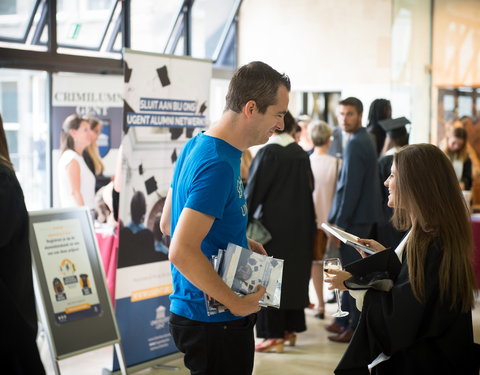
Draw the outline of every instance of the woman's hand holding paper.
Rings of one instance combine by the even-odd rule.
[[[382,251],[388,249],[383,246],[383,245],[376,241],[371,239],[364,239],[358,238],[358,242],[370,248],[376,252]],[[369,254],[363,251],[359,248],[355,248],[358,250],[362,257],[363,258],[367,257],[371,254]]]

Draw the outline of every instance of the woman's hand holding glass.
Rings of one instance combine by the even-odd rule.
[[[341,263],[339,258],[329,258],[323,260],[323,266],[325,274],[324,281],[331,284],[328,289],[330,290],[334,289],[335,291],[337,303],[337,312],[331,315],[335,317],[340,317],[347,316],[349,313],[341,310],[339,294],[338,289],[346,289],[342,282],[352,276],[347,272],[341,270]],[[350,275],[339,283],[338,276],[344,274]]]
[[[329,290],[339,290],[343,291],[348,289],[344,286],[344,281],[345,281],[352,277],[353,276],[349,272],[337,269],[329,269],[328,274],[325,271],[325,277],[324,281],[329,284],[328,289]]]

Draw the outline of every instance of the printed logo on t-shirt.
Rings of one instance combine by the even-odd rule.
[[[241,199],[244,197],[244,191],[242,179],[239,175],[237,181],[237,186],[238,198]],[[248,212],[247,205],[244,199],[243,198],[244,201],[242,207],[241,205],[242,216],[246,216]]]
[[[242,198],[244,192],[242,179],[240,178],[242,177],[238,176],[237,183],[237,191],[239,195],[239,198]]]
[[[241,208],[242,212],[242,216],[246,216],[248,212],[247,205],[245,202]]]

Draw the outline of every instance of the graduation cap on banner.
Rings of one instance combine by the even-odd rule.
[[[194,128],[187,128],[186,131],[186,138],[192,138],[194,130]]]
[[[179,138],[182,135],[183,131],[183,127],[171,127],[170,126],[169,131],[171,135],[171,140],[175,140]]]
[[[171,156],[171,161],[173,165],[176,161],[178,156],[177,155],[176,148],[175,148],[172,153]]]
[[[145,185],[147,192],[147,194],[150,194],[157,191],[158,188],[157,183],[154,176],[151,177],[145,181]]]
[[[403,117],[400,117],[398,118],[392,119],[388,119],[379,121],[379,125],[384,129],[391,138],[394,138],[402,135],[407,133],[405,125],[412,123],[407,118]]]
[[[127,63],[125,61],[124,64],[124,82],[127,83],[128,83],[131,77],[132,71],[132,70],[134,70],[129,68]]]
[[[157,191],[158,187],[156,180],[154,176],[152,176],[146,180],[145,181],[145,187],[148,195]],[[144,172],[143,164],[139,164],[138,169],[139,174],[142,176],[143,176]]]
[[[168,76],[168,73],[167,66],[165,65],[160,68],[156,69],[158,76],[163,87],[170,85],[170,80]]]
[[[206,102],[203,102],[200,107],[199,109],[199,113],[202,114],[203,114],[203,113],[206,109],[207,107]]]

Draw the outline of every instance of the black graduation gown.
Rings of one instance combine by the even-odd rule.
[[[462,175],[460,181],[464,183],[464,190],[470,190],[472,187],[472,164],[471,160],[468,156],[467,158],[463,164]]]
[[[390,292],[384,292],[369,290],[366,294],[358,327],[345,353],[336,369],[335,374],[369,375],[367,366],[382,352],[392,357],[388,360],[371,369],[373,374],[382,375],[404,375],[447,374],[478,375],[480,356],[478,345],[473,344],[473,333],[471,312],[465,313],[450,310],[447,304],[441,302],[439,296],[439,284],[438,277],[442,253],[439,247],[433,244],[429,247],[426,259],[425,280],[425,303],[420,303],[414,296],[408,278],[408,267],[405,259],[393,288]]]
[[[393,155],[385,155],[378,160],[382,197],[382,217],[377,224],[376,236],[376,240],[381,243],[384,247],[395,249],[402,239],[406,232],[397,231],[393,226],[390,220],[393,214],[393,209],[388,206],[388,189],[384,185],[385,180],[388,178],[391,172],[391,168],[393,161]]]
[[[37,319],[33,287],[31,255],[29,243],[29,223],[22,190],[14,172],[0,163],[0,252],[2,259],[0,266],[0,293],[2,300],[0,311],[0,328],[3,344],[0,356],[2,373],[9,374],[45,374],[36,343],[37,327]]]
[[[302,309],[309,305],[308,290],[312,260],[313,240],[316,226],[312,194],[313,186],[313,176],[311,170],[309,157],[303,149],[297,143],[292,143],[286,146],[275,144],[268,144],[259,150],[252,162],[249,173],[249,179],[245,190],[250,220],[261,203],[263,210],[261,221],[272,235],[272,239],[266,244],[265,248],[269,255],[285,260],[284,265],[282,285],[281,309]]]

